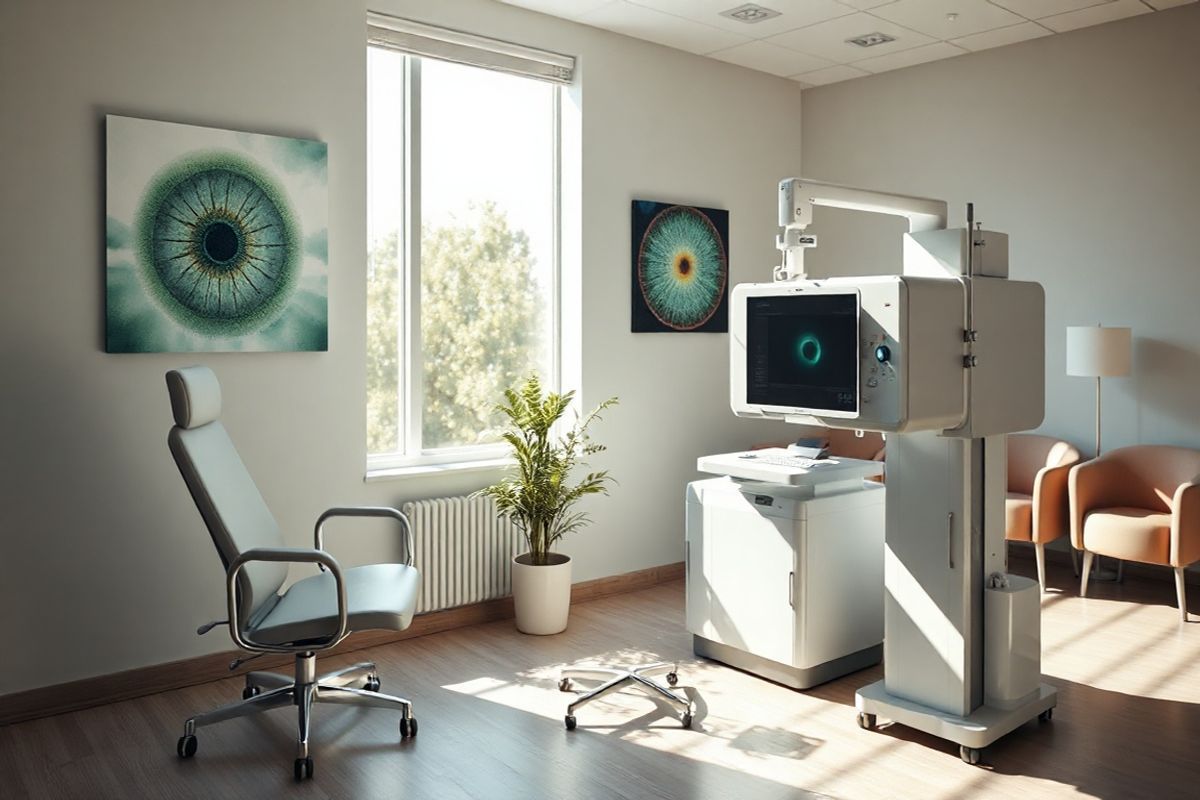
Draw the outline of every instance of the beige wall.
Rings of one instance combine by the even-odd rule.
[[[1097,323],[1133,326],[1135,338],[1134,376],[1105,382],[1103,435],[1106,448],[1138,443],[1168,443],[1200,447],[1200,259],[1196,236],[1200,208],[1200,6],[1190,6],[804,92],[803,156],[805,174],[811,178],[947,199],[951,205],[951,225],[965,224],[965,202],[973,201],[984,227],[1009,233],[1012,277],[1042,282],[1047,298],[1047,406],[1043,431],[1069,438],[1087,451],[1093,446],[1093,382],[1065,376],[1065,326]],[[898,271],[900,223],[886,218],[864,222],[851,213],[820,211],[812,229],[821,235],[821,247],[809,262],[815,275]]]
[[[200,639],[194,626],[224,614],[221,567],[165,448],[170,418],[162,374],[173,365],[211,364],[225,385],[227,425],[292,545],[307,545],[315,515],[333,503],[386,503],[472,491],[492,476],[476,474],[364,484],[365,130],[365,3],[361,0],[58,0],[6,0],[0,8],[0,173],[3,177],[0,343],[3,352],[0,592],[0,694],[230,648],[222,628]],[[482,0],[380,3],[374,9],[578,55],[583,79],[583,399],[588,405],[614,393],[623,401],[597,432],[611,448],[603,462],[621,482],[610,498],[594,505],[595,528],[568,541],[581,580],[677,561],[682,558],[683,490],[697,456],[771,437],[771,427],[734,419],[728,411],[725,336],[629,334],[629,201],[634,196],[729,208],[733,279],[763,279],[774,261],[774,182],[799,168],[800,92],[791,82]],[[104,355],[103,116],[106,112],[321,139],[330,144],[330,352],[326,354]],[[397,548],[386,532],[373,529],[335,534],[333,548],[346,564],[391,557]]]

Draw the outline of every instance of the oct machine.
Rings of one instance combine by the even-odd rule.
[[[977,764],[981,749],[1030,719],[1048,720],[1056,703],[1055,689],[1040,680],[1040,599],[1036,582],[1006,573],[1004,530],[1006,456],[1004,434],[1039,426],[1044,412],[1044,295],[1039,284],[1008,280],[1007,235],[977,229],[969,205],[967,229],[946,229],[946,203],[789,179],[780,183],[781,264],[772,283],[738,285],[731,294],[731,406],[736,415],[887,433],[887,493],[883,559],[884,678],[856,692],[859,725],[870,730],[881,717],[959,743],[963,760]],[[803,254],[817,239],[806,232],[816,205],[900,215],[908,220],[901,275],[809,280],[803,270]]]

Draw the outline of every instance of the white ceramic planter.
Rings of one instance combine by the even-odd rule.
[[[530,564],[530,553],[524,553],[512,559],[512,589],[515,607],[516,625],[519,631],[529,634],[544,635],[560,633],[567,627],[570,603],[571,585],[571,557],[558,553],[549,553],[550,563],[541,567]]]

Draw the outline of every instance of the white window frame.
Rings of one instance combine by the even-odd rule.
[[[425,448],[422,441],[423,387],[424,363],[420,324],[421,250],[421,62],[428,52],[405,47],[404,85],[404,200],[399,309],[398,354],[400,361],[397,414],[399,447],[396,453],[367,453],[367,479],[418,473],[493,468],[508,463],[508,445],[504,442],[448,448]],[[563,85],[558,85],[553,93],[552,126],[552,239],[549,296],[550,374],[542,376],[545,387],[560,392],[563,372],[562,277],[563,259],[562,236],[562,193]],[[475,50],[471,59],[448,57],[452,61],[480,68],[488,68]],[[517,46],[505,44],[501,55],[508,57]],[[368,47],[381,47],[374,35],[368,35]],[[499,71],[521,74],[506,62]],[[373,26],[380,19],[376,14],[371,16]],[[470,36],[446,31],[449,36]],[[484,39],[468,37],[476,44]]]

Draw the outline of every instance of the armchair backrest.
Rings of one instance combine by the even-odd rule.
[[[1071,465],[1081,460],[1081,454],[1073,445],[1053,437],[1033,434],[1012,434],[1007,437],[1007,466],[1008,488],[1010,492],[1033,495],[1037,473],[1044,468]]]
[[[1200,450],[1166,445],[1138,445],[1113,450],[1103,455],[1102,460],[1119,468],[1110,473],[1114,478],[1105,482],[1105,501],[1112,506],[1126,506],[1171,513],[1174,495],[1179,486],[1200,477]]]
[[[242,553],[255,547],[279,547],[285,545],[278,526],[219,419],[221,404],[220,385],[214,373],[207,367],[195,366],[167,372],[166,377],[175,423],[168,436],[169,448],[226,568]],[[239,616],[249,622],[269,602],[273,603],[287,575],[287,564],[255,562],[247,565],[238,578]]]
[[[881,434],[874,432],[864,432],[860,437],[855,431],[842,429],[829,429],[826,433],[829,444],[830,452],[836,456],[865,460],[883,461],[885,457],[885,443]]]

